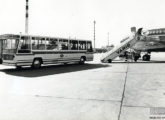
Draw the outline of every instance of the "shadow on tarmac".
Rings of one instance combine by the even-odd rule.
[[[107,67],[111,67],[111,65],[95,64],[87,64],[87,63],[83,65],[75,64],[59,65],[43,66],[39,69],[33,69],[30,67],[24,67],[20,69],[12,68],[14,69],[4,69],[0,70],[1,71],[6,73],[7,74],[15,76],[30,77],[38,77],[50,75],[60,74],[65,73],[74,72],[86,70],[101,68]]]

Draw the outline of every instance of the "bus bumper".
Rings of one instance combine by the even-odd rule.
[[[31,66],[33,64],[31,63],[19,63],[9,62],[3,61],[2,65],[3,63],[3,65],[12,66]]]
[[[3,65],[12,66],[16,66],[16,63],[8,62],[3,61],[2,65],[3,63]]]

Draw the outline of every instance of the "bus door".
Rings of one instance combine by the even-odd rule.
[[[59,51],[62,51],[58,53],[60,53],[60,57],[59,60],[63,61],[67,61],[68,59],[68,53],[67,55],[68,51],[67,53],[68,49],[68,40],[66,39],[59,39],[59,45],[58,43]]]

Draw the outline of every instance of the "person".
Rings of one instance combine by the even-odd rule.
[[[125,59],[126,62],[128,59],[128,52],[126,50],[124,53]]]

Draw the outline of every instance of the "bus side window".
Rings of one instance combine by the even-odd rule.
[[[86,41],[79,41],[79,50],[86,50]]]
[[[20,49],[28,49],[28,46],[24,38],[23,37],[20,41]]]
[[[82,50],[82,41],[79,41],[78,48],[79,46],[79,50]]]
[[[39,41],[38,48],[38,50],[45,50],[45,38],[41,38]]]
[[[32,37],[32,49],[35,50],[45,50],[45,38],[39,38],[35,37],[37,38]]]
[[[58,50],[58,43],[57,45],[58,41],[57,39],[52,39],[52,37],[49,41],[47,38],[46,45],[46,49],[49,50]]]
[[[93,52],[92,43],[91,42],[87,42],[87,51],[89,52]]]
[[[37,42],[38,44],[37,39],[36,41],[34,37],[32,37],[32,49],[36,50],[37,48]]]
[[[62,50],[68,50],[69,46],[68,48],[68,40],[66,39],[60,39],[59,42],[59,49]]]
[[[78,50],[78,41],[76,40],[70,40],[71,48],[71,50]]]

